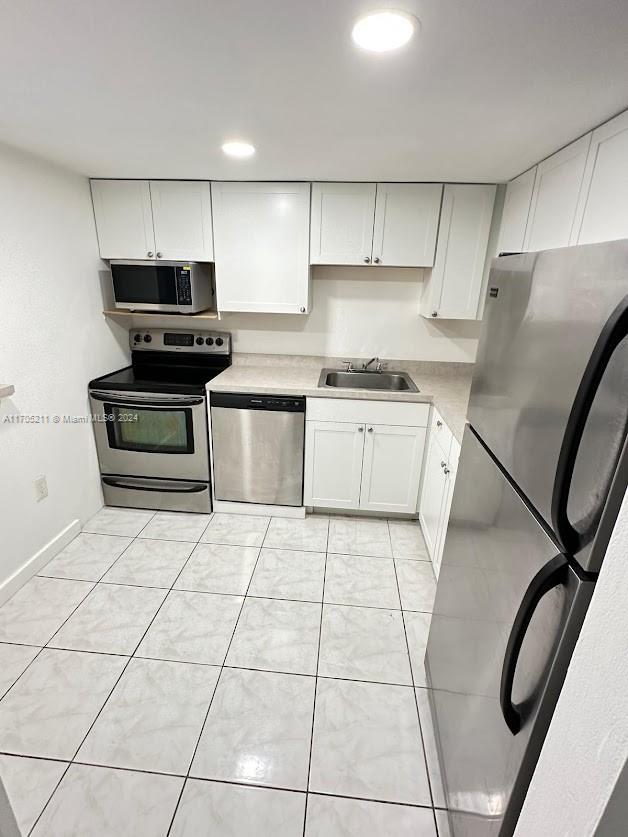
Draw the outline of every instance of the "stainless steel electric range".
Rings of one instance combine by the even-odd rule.
[[[157,329],[130,332],[132,365],[90,381],[89,390],[104,499],[108,505],[179,511],[208,512],[212,510],[208,440],[206,383],[231,365],[231,338],[228,333]]]

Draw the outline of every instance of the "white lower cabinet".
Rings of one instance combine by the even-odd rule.
[[[425,460],[419,510],[419,518],[429,554],[437,577],[439,573],[445,541],[452,501],[460,448],[459,444],[434,408]]]
[[[374,402],[328,399],[308,399],[306,417],[304,503],[308,506],[349,510],[362,510],[392,513],[416,514],[429,405],[386,402]]]
[[[408,427],[377,425],[367,425],[365,433],[364,453],[360,497],[360,509],[390,513],[416,513],[421,468],[426,434],[426,429],[422,427]]]
[[[436,554],[440,536],[442,517],[448,481],[445,472],[447,458],[435,439],[431,437],[429,441],[425,461],[419,515],[422,529],[428,551],[433,562]]]
[[[305,463],[305,505],[345,509],[358,509],[360,504],[360,494],[364,441],[364,425],[360,424],[320,421],[306,421]]]

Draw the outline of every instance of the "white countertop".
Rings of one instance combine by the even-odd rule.
[[[259,394],[278,394],[314,397],[434,403],[459,443],[463,435],[473,364],[425,362],[394,360],[385,360],[389,370],[408,372],[420,392],[395,392],[358,389],[330,389],[317,387],[322,368],[343,369],[340,358],[275,355],[234,354],[232,366],[217,376],[207,384],[207,391],[214,391]]]

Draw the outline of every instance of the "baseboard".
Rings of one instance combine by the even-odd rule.
[[[213,512],[232,514],[242,514],[266,516],[275,516],[295,518],[305,518],[305,507],[301,506],[287,506],[225,501],[213,500]]]
[[[0,606],[12,596],[32,577],[69,543],[78,535],[81,529],[80,522],[77,518],[67,526],[46,544],[0,585]]]

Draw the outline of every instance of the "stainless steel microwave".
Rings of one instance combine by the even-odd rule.
[[[135,311],[187,313],[196,313],[212,306],[213,297],[211,265],[191,262],[122,260],[111,260],[110,264],[112,276],[115,307]]]

